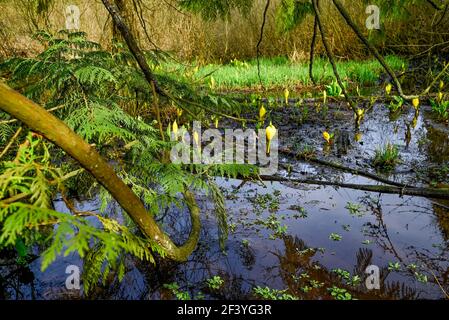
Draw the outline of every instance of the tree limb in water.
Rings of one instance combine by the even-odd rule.
[[[417,188],[419,187],[402,188],[393,186],[377,185],[350,184],[331,181],[327,181],[308,179],[301,179],[287,178],[276,176],[260,176],[261,181],[278,182],[285,182],[297,184],[306,184],[328,186],[333,186],[364,191],[382,193],[404,195],[438,199],[449,199],[449,189],[447,188],[438,189],[434,188]]]
[[[329,167],[346,172],[356,175],[365,177],[382,183],[402,188],[409,187],[405,184],[389,180],[368,172],[359,169],[347,167],[333,162],[331,162],[313,157],[309,157],[304,155],[298,154],[286,149],[282,149],[278,152],[303,161],[320,165]]]
[[[196,203],[194,196],[190,191],[186,190],[184,196],[187,206],[189,207],[192,227],[188,240],[180,247],[174,244],[168,235],[162,231],[155,221],[152,213],[147,211],[143,203],[133,192],[117,175],[113,169],[99,153],[65,124],[46,110],[4,84],[0,82],[0,109],[21,121],[31,129],[39,133],[62,149],[80,163],[81,166],[94,176],[97,181],[107,189],[112,196],[128,214],[144,235],[162,246],[168,258],[177,261],[186,261],[197,245],[201,228],[200,217],[200,210]]]
[[[264,29],[266,24],[268,10],[270,5],[270,0],[267,0],[266,3],[263,14],[263,19],[262,24],[260,30],[260,36],[258,42],[256,46],[256,55],[257,63],[258,75],[259,81],[261,86],[264,87],[261,76],[260,65],[260,46],[263,40]]]

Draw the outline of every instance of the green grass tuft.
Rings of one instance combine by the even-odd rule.
[[[376,150],[373,162],[373,166],[379,169],[386,170],[393,170],[396,166],[396,165],[400,163],[399,154],[399,150],[397,146],[388,142],[386,145]]]
[[[256,60],[251,60],[246,62],[234,60],[230,63],[225,65],[213,64],[209,64],[199,68],[193,77],[197,80],[210,76],[213,77],[216,89],[223,90],[254,89],[260,87]],[[283,88],[288,87],[302,87],[311,86],[312,82],[309,78],[309,70],[308,62],[292,62],[284,57],[277,57],[273,58],[260,58],[262,84],[269,89]],[[337,63],[338,70],[342,78],[362,86],[366,86],[375,84],[383,70],[380,64],[375,60],[365,60],[363,61],[341,61]],[[318,83],[323,85],[332,83],[335,79],[330,62],[326,59],[316,59],[314,66],[314,76]],[[386,60],[393,70],[400,70],[404,64],[404,60],[396,56],[387,56]],[[165,67],[185,68],[179,65],[170,64]]]

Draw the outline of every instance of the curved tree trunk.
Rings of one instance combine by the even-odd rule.
[[[168,258],[177,261],[185,261],[195,249],[197,245],[201,228],[199,208],[192,193],[187,191],[183,194],[190,211],[192,227],[188,240],[180,247],[176,246],[167,234],[162,231],[153,218],[153,215],[146,210],[143,203],[117,175],[109,164],[103,159],[99,153],[65,124],[46,110],[4,84],[0,82],[0,109],[21,121],[31,129],[41,134],[54,143],[79,162],[81,166],[93,175],[99,183],[105,187],[136,224],[145,236],[161,245],[165,251]]]

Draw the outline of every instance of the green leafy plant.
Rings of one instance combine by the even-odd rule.
[[[327,95],[331,97],[339,97],[343,96],[343,90],[340,86],[338,82],[335,80],[333,80],[331,84],[325,86]],[[347,84],[345,81],[343,84],[344,88],[348,87],[347,86]]]
[[[427,275],[417,272],[414,273],[414,274],[418,282],[424,283],[428,283],[428,279]]]
[[[449,100],[447,101],[442,101],[438,102],[434,100],[431,99],[430,102],[432,109],[432,110],[437,116],[440,120],[445,121],[449,120]]]
[[[393,96],[393,99],[388,106],[390,112],[395,113],[402,108],[404,104],[404,100],[402,97],[398,96]]]
[[[401,268],[401,264],[398,262],[390,262],[389,261],[388,270],[393,271],[399,271]]]
[[[329,235],[329,239],[333,241],[341,241],[343,239],[342,236],[336,233],[332,233]]]
[[[280,290],[272,289],[268,287],[260,287],[258,286],[252,289],[255,295],[263,299],[270,300],[298,300],[298,298],[292,295],[288,294],[287,295],[287,290]]]
[[[219,276],[215,276],[211,278],[206,280],[206,282],[207,286],[211,289],[216,290],[220,289],[223,285],[224,284],[224,280]]]
[[[163,285],[163,287],[171,291],[171,293],[177,298],[175,299],[185,301],[188,300],[192,300],[191,296],[188,292],[180,290],[180,289],[179,285],[175,282],[174,283],[166,284]]]
[[[245,165],[179,165],[165,162],[163,155],[172,148],[172,143],[163,138],[153,115],[154,101],[153,93],[131,54],[120,43],[115,43],[113,51],[105,51],[96,43],[87,40],[85,34],[80,32],[73,33],[61,32],[55,35],[40,31],[36,36],[45,49],[39,55],[29,58],[12,58],[0,65],[0,75],[7,74],[11,86],[20,88],[27,97],[52,111],[90,144],[96,145],[101,155],[115,165],[116,171],[122,179],[143,202],[151,213],[157,216],[168,208],[184,208],[187,204],[178,197],[187,186],[193,191],[203,191],[215,202],[220,242],[223,249],[227,234],[227,223],[225,203],[222,193],[211,178],[217,176],[228,176],[251,175],[257,172],[254,167]],[[165,257],[165,252],[155,242],[135,235],[136,226],[127,218],[122,225],[109,216],[107,203],[113,199],[73,161],[58,149],[46,144],[39,135],[29,134],[24,144],[17,150],[11,148],[0,165],[0,248],[14,247],[21,239],[27,247],[35,244],[37,239],[44,238],[44,251],[42,268],[46,268],[60,255],[76,252],[84,259],[83,274],[84,291],[87,295],[100,279],[105,280],[112,269],[116,270],[120,280],[125,273],[124,260],[128,254],[145,261],[153,261],[153,253]],[[99,211],[80,214],[68,200],[70,214],[58,213],[52,209],[52,199],[58,194],[71,194],[95,193],[99,190],[103,202]],[[219,106],[225,109],[232,106],[219,97],[207,94],[198,95],[181,77],[173,78],[164,74],[157,75],[160,85],[186,99],[194,99],[213,108]],[[147,52],[146,57],[149,63],[156,66],[162,58],[157,53]],[[12,123],[1,127],[8,140],[18,124]],[[93,216],[101,227],[95,228],[84,215]],[[0,112],[0,119],[8,119],[4,113]],[[25,254],[20,245],[18,253]]]
[[[327,289],[329,290],[332,297],[334,297],[335,300],[352,300],[352,295],[345,289],[339,288],[335,286],[332,287]]]
[[[373,161],[373,166],[380,169],[387,170],[391,170],[395,168],[398,163],[400,163],[399,150],[397,146],[390,143],[387,143],[383,148],[379,148],[375,151],[375,155]]]
[[[332,272],[333,272],[339,276],[345,283],[352,286],[356,286],[360,284],[361,280],[360,276],[356,275],[352,276],[351,275],[348,271],[338,268],[339,269],[333,269]]]
[[[362,209],[362,205],[350,202],[349,201],[345,207],[349,212],[350,214],[354,216],[361,217],[364,215],[364,211]]]

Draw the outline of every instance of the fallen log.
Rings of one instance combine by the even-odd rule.
[[[430,188],[408,187],[401,188],[401,187],[381,185],[371,185],[353,184],[319,180],[287,178],[276,176],[267,176],[263,175],[259,177],[261,181],[276,182],[285,182],[297,184],[306,184],[328,186],[332,186],[350,189],[389,194],[397,194],[401,196],[414,196],[437,199],[449,199],[449,188]]]
[[[281,153],[299,160],[320,165],[330,167],[342,171],[356,175],[365,177],[385,184],[402,188],[408,187],[409,185],[398,182],[389,180],[366,171],[360,169],[347,167],[336,163],[320,159],[299,154],[287,149],[280,149],[279,152]]]

